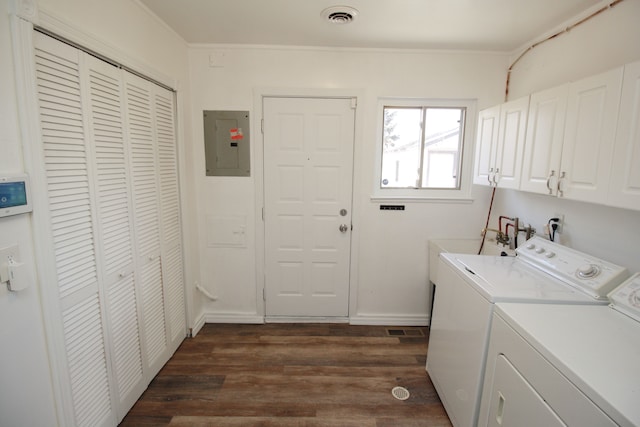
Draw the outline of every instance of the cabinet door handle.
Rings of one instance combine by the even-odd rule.
[[[492,185],[492,178],[493,168],[490,168],[488,173],[487,178],[489,185]]]
[[[553,193],[553,190],[550,184],[550,182],[552,178],[555,174],[555,170],[551,170],[546,182],[546,186],[548,190],[550,195],[554,194]]]
[[[566,172],[563,171],[558,179],[557,188],[559,198],[560,197],[564,197],[564,192],[563,188],[564,186],[563,184],[566,177]]]
[[[499,178],[500,180],[499,173],[500,172],[499,168],[496,168],[493,178],[493,182],[496,187],[498,184]]]

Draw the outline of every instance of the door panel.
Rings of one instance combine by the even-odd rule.
[[[351,99],[264,98],[265,259],[266,316],[343,317],[348,315],[353,149],[354,127],[354,110]]]
[[[624,76],[621,101],[617,127],[615,147],[608,198],[608,204],[619,207],[640,210],[640,169],[636,166],[640,164],[640,61],[631,64],[627,64],[624,69]]]
[[[598,203],[606,202],[616,128],[616,121],[621,93],[622,77],[622,67],[605,73],[587,78],[570,85],[567,112],[565,133],[561,161],[561,170],[560,195],[566,198]]]
[[[560,161],[563,141],[566,109],[569,85],[567,84],[536,93],[531,95],[527,127],[522,178],[520,189],[543,194],[557,195],[557,181],[559,174]]]

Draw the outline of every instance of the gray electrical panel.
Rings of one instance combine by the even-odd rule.
[[[206,176],[250,176],[250,142],[249,111],[208,111],[203,111],[206,170]]]

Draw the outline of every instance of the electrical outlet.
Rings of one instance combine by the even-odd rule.
[[[561,234],[563,233],[564,217],[564,215],[562,214],[557,214],[553,216],[555,217],[553,218],[557,218],[560,220],[555,224],[557,224],[556,233]]]
[[[18,247],[19,246],[15,245],[13,246],[2,248],[0,248],[0,263],[6,263],[9,257],[13,258],[14,260],[18,260],[19,258],[19,254]]]
[[[18,245],[9,247],[0,248],[0,282],[6,282],[8,279],[8,269],[9,259],[11,258],[16,261],[19,259]]]

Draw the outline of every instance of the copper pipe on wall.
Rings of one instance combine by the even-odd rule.
[[[588,21],[594,17],[624,1],[625,0],[616,0],[599,9],[590,15],[573,24],[568,26],[544,39],[533,44],[522,52],[508,68],[506,80],[505,95],[505,103],[508,99],[511,73],[514,67],[521,59],[524,56],[534,48],[542,44],[555,38],[560,35],[568,32],[580,25]]]

